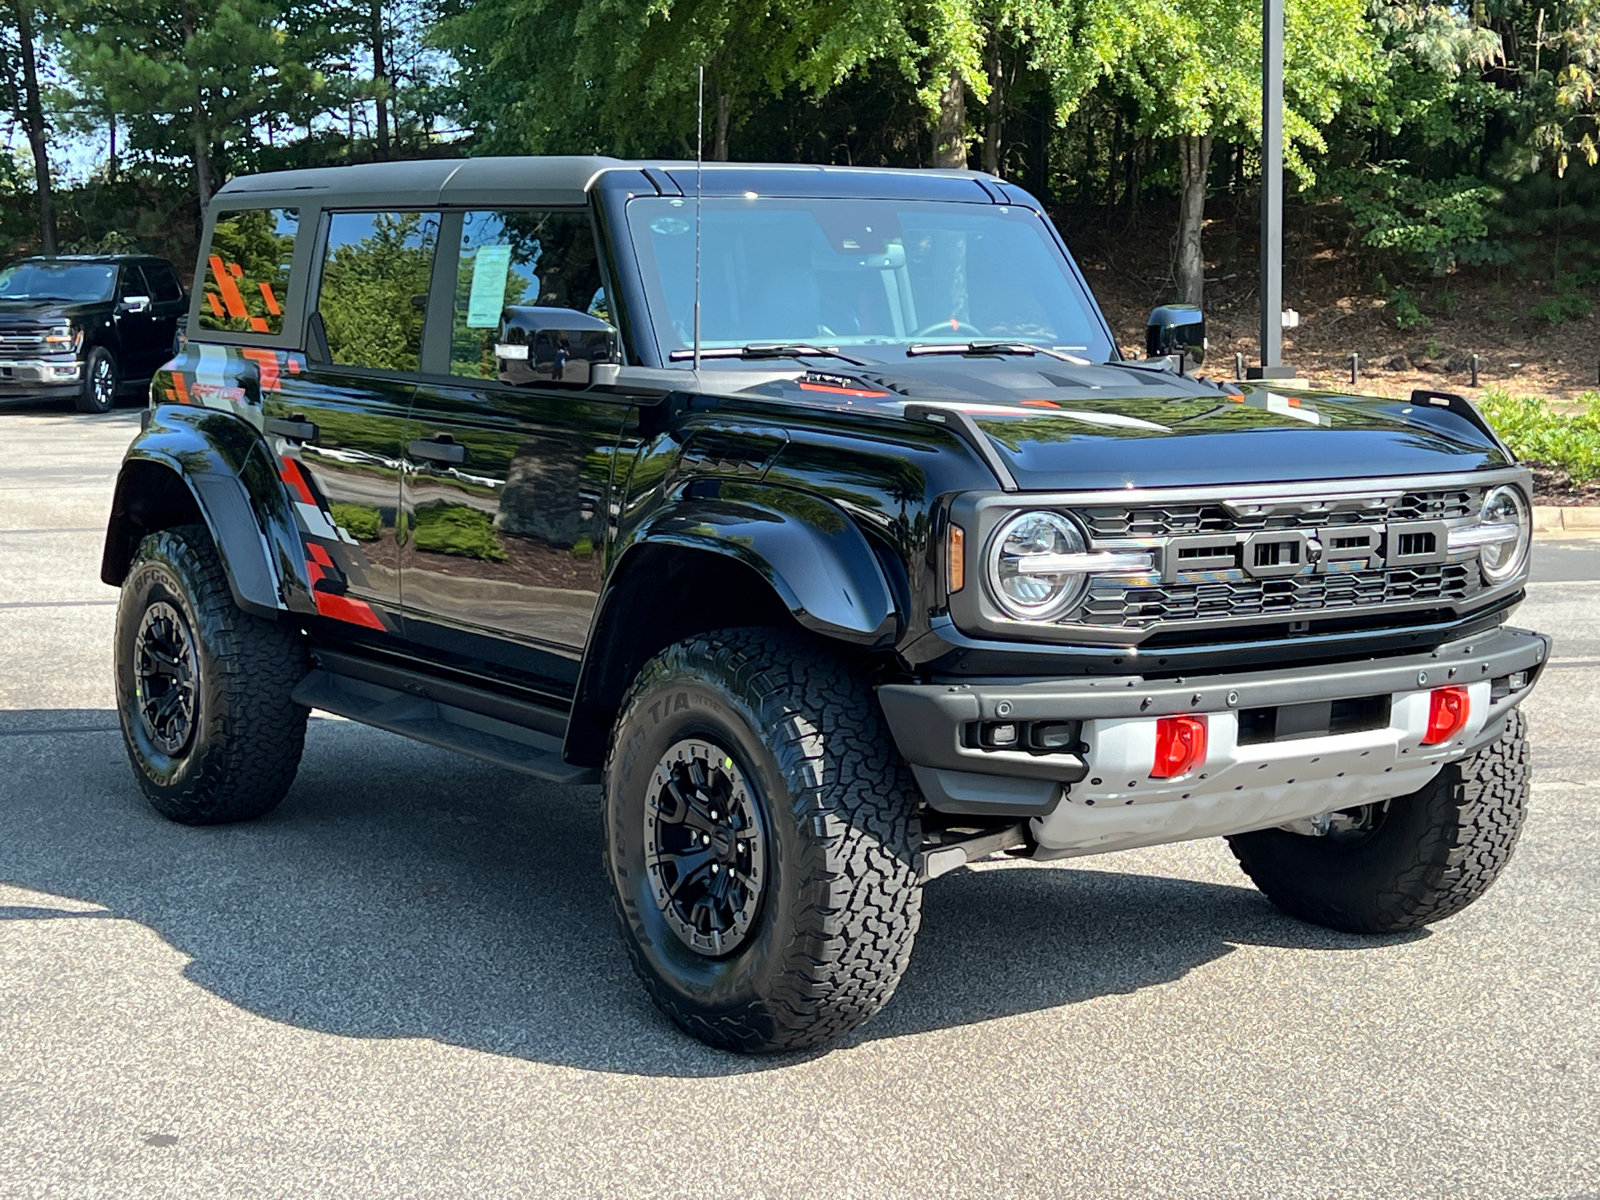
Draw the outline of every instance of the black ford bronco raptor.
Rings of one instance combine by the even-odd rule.
[[[1410,929],[1457,912],[1486,891],[1508,859],[1524,814],[1530,761],[1519,706],[1548,658],[1548,639],[1505,623],[1523,595],[1530,543],[1530,477],[1463,398],[1419,391],[1405,402],[1203,379],[1200,313],[1173,305],[1151,315],[1149,359],[1125,359],[1058,233],[1027,193],[979,173],[544,158],[380,164],[235,179],[212,202],[182,352],[155,375],[145,426],[124,462],[109,523],[102,578],[122,588],[114,661],[122,728],[139,784],[159,812],[187,824],[249,820],[277,806],[294,779],[313,707],[563,783],[600,782],[605,868],[632,963],[661,1009],[697,1038],[738,1051],[813,1046],[854,1028],[887,1003],[910,958],[924,881],[997,852],[1046,859],[1221,835],[1271,901],[1304,920],[1363,934]]]

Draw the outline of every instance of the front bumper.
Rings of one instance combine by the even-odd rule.
[[[81,381],[82,363],[74,359],[0,359],[0,399],[47,398],[74,394],[78,391]]]
[[[1080,854],[1241,832],[1406,794],[1424,785],[1444,765],[1498,735],[1506,715],[1531,689],[1550,649],[1548,637],[1504,627],[1421,654],[1351,663],[1155,681],[1122,677],[885,685],[878,693],[894,737],[931,807],[942,812],[1031,819],[1032,832],[1044,854]],[[1241,745],[1239,712],[1366,698],[1387,698],[1387,722],[1358,731],[1289,736]],[[1208,727],[1207,759],[1186,775],[1167,781],[1150,777],[1157,717],[1205,714]],[[995,723],[1081,722],[1077,743],[1050,752],[982,747],[975,731]],[[1459,735],[1443,746],[1422,746],[1430,690],[1446,685],[1468,688],[1470,717]]]

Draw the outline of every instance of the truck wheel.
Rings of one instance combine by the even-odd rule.
[[[100,414],[107,412],[114,406],[117,393],[118,382],[115,362],[110,352],[103,347],[94,347],[89,352],[84,364],[81,390],[75,401],[78,410],[85,413]]]
[[[292,701],[290,692],[309,669],[303,641],[294,627],[245,613],[235,605],[215,547],[205,527],[192,525],[158,531],[140,542],[121,592],[115,633],[116,683],[121,729],[139,784],[152,806],[166,818],[189,825],[218,824],[256,818],[276,808],[293,781],[302,752],[309,710]]]
[[[920,844],[916,786],[895,748],[873,692],[861,677],[819,643],[772,628],[707,633],[671,646],[645,664],[623,704],[603,777],[604,855],[615,907],[632,964],[656,1003],[684,1030],[712,1046],[745,1053],[790,1050],[819,1044],[859,1026],[887,1004],[908,962],[921,911],[914,857]]]
[[[1464,760],[1446,765],[1429,784],[1409,795],[1335,815],[1329,832],[1317,837],[1272,828],[1233,836],[1227,840],[1244,871],[1276,906],[1302,920],[1352,933],[1375,934],[1413,929],[1456,914],[1487,891],[1509,859],[1524,818],[1530,775],[1530,755],[1522,713],[1513,711],[1501,736]]]

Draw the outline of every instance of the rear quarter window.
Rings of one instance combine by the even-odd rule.
[[[299,210],[276,208],[235,210],[221,214],[215,224],[205,263],[199,327],[204,330],[275,335],[283,330],[283,306],[288,293],[295,240],[299,231]]]

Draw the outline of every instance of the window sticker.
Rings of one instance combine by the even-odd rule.
[[[468,328],[497,328],[504,307],[508,273],[511,263],[512,247],[508,245],[479,246],[475,253],[466,324]]]

